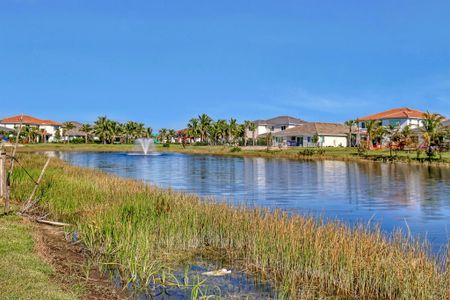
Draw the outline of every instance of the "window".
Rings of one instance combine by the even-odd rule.
[[[391,119],[389,120],[389,124],[390,126],[394,126],[398,127],[400,124],[400,120],[396,119]]]
[[[274,131],[275,127],[273,125],[271,128],[271,131]]]
[[[364,129],[366,128],[366,123],[365,122],[361,122],[361,128]]]
[[[286,126],[281,126],[281,130],[285,130],[286,128]]]

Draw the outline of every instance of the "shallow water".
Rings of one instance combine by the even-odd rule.
[[[315,215],[350,222],[379,223],[384,231],[390,232],[395,228],[410,229],[413,235],[427,238],[436,253],[448,244],[450,233],[450,168],[441,167],[400,164],[386,164],[374,162],[314,161],[298,161],[278,159],[227,157],[207,155],[194,155],[174,153],[163,153],[159,155],[146,156],[121,153],[65,152],[54,152],[55,155],[75,165],[95,168],[114,174],[146,181],[162,187],[170,187],[176,190],[196,193],[202,196],[214,196],[220,201],[272,208],[280,208],[290,212]]]

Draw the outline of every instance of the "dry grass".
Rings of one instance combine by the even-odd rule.
[[[271,212],[267,210],[235,207],[210,201],[202,201],[197,196],[156,188],[136,181],[119,178],[96,171],[70,166],[58,160],[53,160],[50,166],[39,194],[42,204],[56,219],[76,223],[76,229],[95,260],[103,267],[117,267],[125,278],[150,282],[159,276],[161,271],[190,255],[201,251],[219,253],[237,266],[242,266],[276,283],[280,295],[313,299],[324,296],[338,296],[368,299],[449,299],[450,273],[448,269],[449,253],[439,260],[430,255],[428,247],[422,243],[406,240],[399,232],[388,238],[378,230],[368,230],[364,225],[354,229],[340,222],[322,222],[307,216],[289,216],[281,211]],[[25,174],[18,169],[13,178],[14,198],[25,199],[32,187]],[[21,155],[20,160],[36,177],[45,158],[35,155]]]

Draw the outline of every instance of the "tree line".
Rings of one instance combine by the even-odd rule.
[[[255,144],[256,140],[256,124],[250,121],[244,121],[243,123],[239,124],[236,119],[232,118],[230,120],[220,119],[214,121],[211,117],[206,114],[202,114],[195,118],[190,119],[185,130],[179,132],[178,137],[184,142],[194,143],[196,142],[207,145],[223,145],[227,144],[232,145],[238,145],[238,144],[246,146],[250,142],[246,132],[252,132],[252,143]]]

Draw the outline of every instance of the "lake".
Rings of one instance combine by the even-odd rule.
[[[448,244],[450,224],[450,168],[436,166],[397,164],[387,164],[375,162],[351,162],[324,160],[314,161],[298,161],[282,159],[249,158],[167,153],[146,156],[123,153],[61,152],[53,152],[56,156],[74,165],[98,169],[116,175],[138,179],[159,186],[176,190],[195,193],[205,197],[212,196],[221,201],[252,206],[283,209],[291,213],[310,214],[328,219],[338,219],[352,224],[356,222],[371,223],[379,223],[384,231],[391,232],[395,228],[409,229],[415,237],[427,237],[436,253]]]

